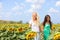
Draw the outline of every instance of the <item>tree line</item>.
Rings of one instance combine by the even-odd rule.
[[[0,24],[9,24],[7,23],[13,24],[17,23],[18,24],[23,24],[23,21],[22,20],[18,21],[10,21],[0,20]],[[28,24],[28,22],[25,23]]]

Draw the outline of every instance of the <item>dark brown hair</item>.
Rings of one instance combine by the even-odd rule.
[[[50,29],[52,26],[51,17],[48,15],[46,15],[44,19],[43,25],[44,27],[47,21],[48,16],[50,19],[49,18]]]

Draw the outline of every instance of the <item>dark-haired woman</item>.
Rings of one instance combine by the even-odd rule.
[[[44,36],[44,40],[48,40],[47,39],[50,34],[50,32],[52,25],[51,19],[49,15],[46,15],[44,19],[43,26],[43,30]]]

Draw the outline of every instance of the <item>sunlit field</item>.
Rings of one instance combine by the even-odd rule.
[[[36,36],[36,32],[31,31],[31,30],[28,25],[29,24],[0,24],[0,40],[34,40],[32,39]],[[47,40],[59,40],[60,38],[60,24],[54,24],[52,27],[51,33]],[[41,32],[41,40],[45,39],[43,37],[43,32]]]
[[[38,39],[45,40],[60,40],[60,0],[0,0],[0,40],[40,40]]]

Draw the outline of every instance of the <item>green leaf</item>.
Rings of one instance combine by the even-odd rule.
[[[19,35],[18,38],[23,39],[25,39],[25,35]]]
[[[16,34],[13,34],[15,35],[11,36],[12,39],[16,37]]]
[[[4,40],[3,36],[2,38],[1,36],[1,40]]]
[[[1,33],[0,32],[0,37],[5,34]]]

